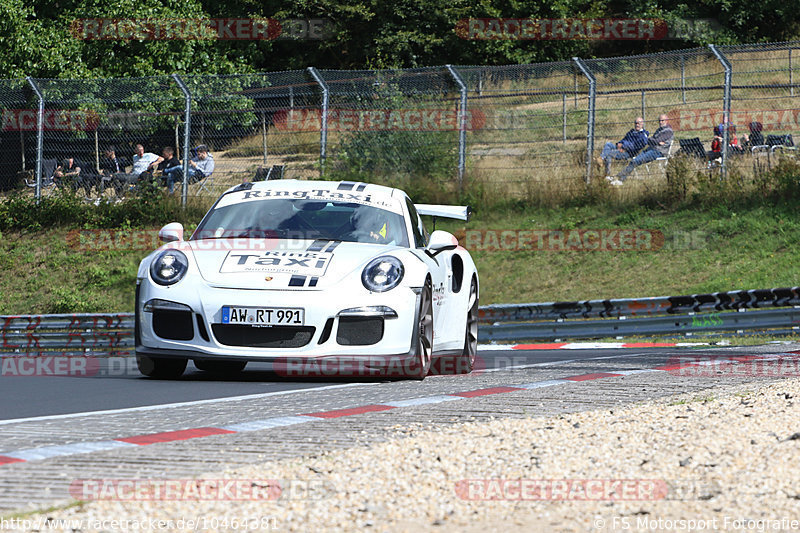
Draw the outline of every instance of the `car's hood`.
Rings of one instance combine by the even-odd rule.
[[[375,244],[312,240],[250,239],[210,239],[187,241],[202,277],[212,286],[227,288],[289,290],[319,290],[336,284],[357,270],[359,275],[364,264],[375,257],[404,249],[400,247]]]

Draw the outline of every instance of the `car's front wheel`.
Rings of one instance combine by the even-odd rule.
[[[412,361],[408,371],[408,377],[416,379],[424,379],[430,370],[433,344],[433,319],[432,286],[430,279],[428,279],[420,295],[420,301],[417,313],[412,346]]]
[[[145,355],[136,354],[137,365],[140,372],[145,376],[157,379],[174,379],[180,377],[185,370],[187,363],[187,359],[178,359],[154,357]]]

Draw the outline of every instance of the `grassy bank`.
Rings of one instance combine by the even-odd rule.
[[[489,249],[472,251],[480,273],[482,285],[482,303],[501,303],[669,295],[797,285],[800,280],[800,265],[796,245],[800,229],[800,218],[792,204],[733,208],[722,206],[706,208],[690,207],[666,209],[595,206],[552,209],[536,208],[479,212],[470,223],[440,223],[436,226],[464,236],[466,230],[502,230],[641,229],[663,234],[664,241],[660,248],[657,239],[651,251],[514,251]],[[36,231],[4,231],[0,240],[0,314],[117,311],[132,311],[137,263],[148,251],[124,249],[112,250],[79,249],[69,229],[60,228]]]

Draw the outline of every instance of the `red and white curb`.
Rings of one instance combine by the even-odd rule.
[[[674,342],[670,343],[664,342],[635,342],[623,343],[605,342],[601,343],[595,342],[580,342],[576,343],[559,342],[555,343],[520,344],[514,345],[492,344],[478,345],[479,350],[491,351],[514,350],[545,350],[566,349],[564,350],[604,349],[647,348],[684,347],[707,346],[711,344],[707,342],[689,343],[691,342]]]
[[[206,427],[139,435],[108,440],[49,446],[0,453],[0,465],[37,461],[66,456],[104,451],[121,448],[188,440],[205,437],[249,432],[358,415],[367,413],[387,411],[404,407],[418,406],[555,386],[566,384],[659,371],[673,371],[691,367],[699,367],[724,363],[734,364],[757,359],[777,359],[788,356],[797,357],[798,351],[780,354],[733,356],[729,358],[671,364],[650,368],[585,374],[509,386],[499,386],[455,393],[408,399],[341,409],[270,418],[217,427]]]

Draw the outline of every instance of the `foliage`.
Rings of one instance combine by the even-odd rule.
[[[410,67],[449,64],[511,64],[565,60],[574,56],[595,57],[643,53],[715,43],[726,44],[788,40],[800,37],[800,25],[793,2],[770,0],[754,3],[719,0],[675,4],[666,0],[598,2],[579,0],[540,1],[526,0],[516,2],[449,0],[400,0],[394,3],[377,0],[299,0],[281,1],[227,0],[222,2],[207,0],[121,0],[111,3],[100,0],[0,0],[0,70],[6,78],[29,76],[46,78],[134,76],[139,77],[173,73],[220,74],[305,68],[311,64],[319,68]],[[83,40],[70,33],[74,21],[84,19],[201,19],[211,17],[273,18],[279,20],[290,18],[328,19],[330,37],[321,41],[292,39],[256,40],[173,39],[169,40]],[[460,19],[487,18],[587,18],[634,17],[663,19],[672,27],[706,18],[717,22],[704,26],[691,25],[690,31],[676,39],[649,41],[517,40],[464,40],[454,31]]]
[[[61,189],[52,195],[43,197],[37,206],[34,198],[26,194],[13,194],[0,201],[0,231],[13,230],[37,231],[57,227],[73,227],[77,225],[95,228],[112,228],[160,224],[172,221],[186,222],[199,220],[205,212],[208,206],[201,203],[190,204],[185,210],[181,207],[178,198],[166,195],[154,186],[143,184],[139,193],[121,202],[102,201],[95,205],[74,194]]]

